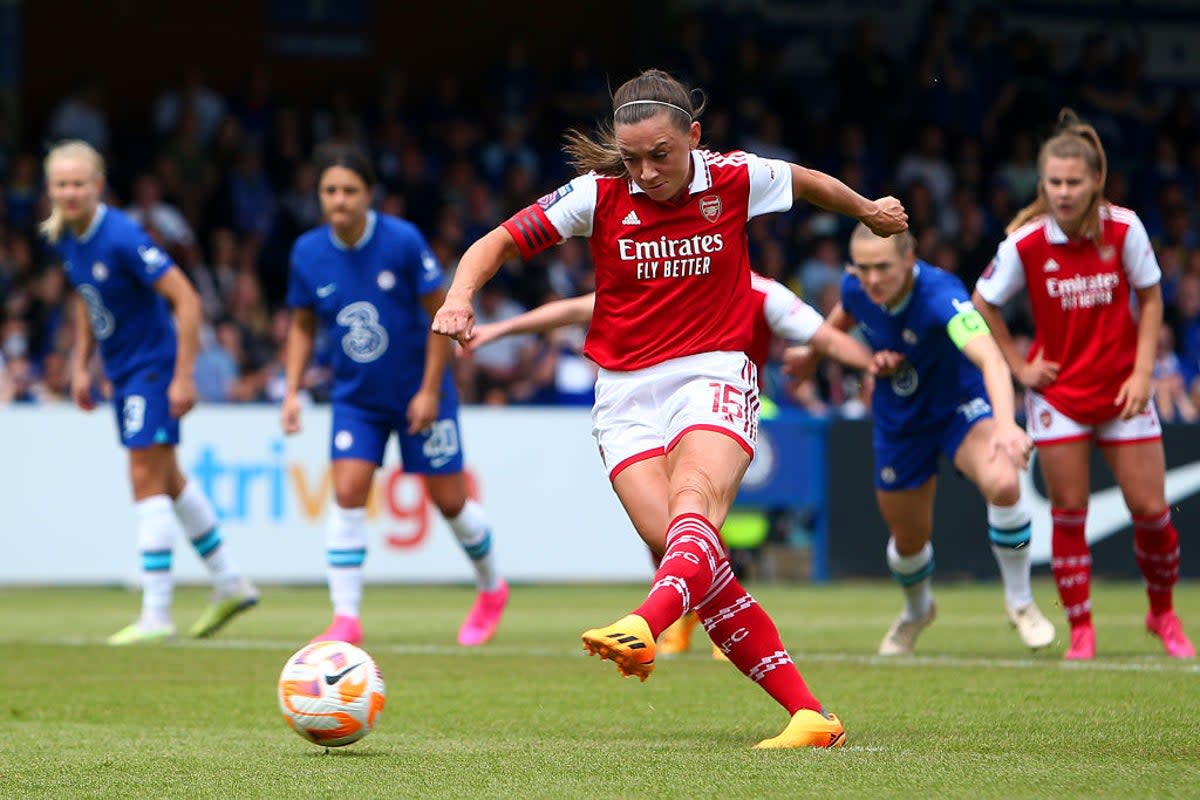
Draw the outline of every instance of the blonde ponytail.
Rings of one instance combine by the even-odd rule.
[[[48,182],[54,161],[61,157],[75,157],[92,163],[97,177],[105,177],[105,163],[103,158],[95,148],[83,140],[66,140],[53,147],[44,159],[43,170]],[[61,239],[65,224],[61,209],[53,204],[49,216],[39,224],[38,230],[50,243],[55,244]]]
[[[49,216],[38,225],[39,232],[52,244],[57,244],[61,237],[64,226],[65,225],[61,211],[57,206],[52,206]]]

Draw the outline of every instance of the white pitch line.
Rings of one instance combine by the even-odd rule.
[[[813,663],[833,663],[892,668],[950,668],[1033,669],[1054,668],[1073,671],[1200,674],[1200,663],[1193,661],[1173,661],[1151,656],[1135,661],[1073,661],[1027,658],[995,658],[942,655],[886,657],[872,654],[852,653],[812,653],[792,652],[793,658],[801,667]],[[490,644],[484,647],[469,648],[446,645],[372,645],[369,651],[412,656],[507,657],[584,657],[583,651],[563,648],[527,648]],[[302,642],[277,640],[215,639],[200,641],[183,639],[156,646],[194,649],[278,651],[290,653],[301,646]],[[36,644],[54,646],[105,646],[104,640],[81,637],[68,637],[34,640],[0,640],[5,645]],[[698,653],[670,657],[688,660],[710,660],[709,654]]]

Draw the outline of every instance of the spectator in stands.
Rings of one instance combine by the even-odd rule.
[[[530,399],[534,391],[531,379],[531,371],[537,348],[535,339],[527,334],[499,339],[472,351],[469,362],[471,366],[471,381],[475,386],[473,394],[479,402],[490,405],[502,405]],[[486,284],[477,295],[474,314],[480,325],[501,322],[524,313],[526,309],[510,297],[501,279],[494,279]]]
[[[1200,273],[1189,271],[1180,278],[1172,307],[1167,315],[1169,324],[1172,328],[1172,338],[1176,351],[1180,357],[1180,372],[1190,392],[1200,379]]]
[[[191,227],[179,209],[163,200],[161,184],[153,174],[144,173],[137,176],[134,182],[132,203],[125,209],[125,213],[138,224],[144,227],[154,227],[160,238],[159,243],[176,258],[183,249],[193,247],[195,243],[195,236]]]
[[[1027,204],[1036,196],[1038,181],[1036,159],[1036,150],[1032,135],[1022,130],[1011,139],[1006,159],[999,165],[996,171],[997,178],[1004,181],[1011,194],[1013,202],[1020,204]]]
[[[561,120],[561,127],[590,123],[610,97],[604,72],[596,69],[588,47],[571,47],[578,70],[569,73],[529,58],[499,84],[518,87],[510,97],[528,96],[529,69],[543,86],[518,113],[528,122],[523,144],[539,162],[539,171],[519,170],[505,195],[481,178],[480,153],[504,125],[488,92],[493,82],[450,73],[433,83],[391,71],[378,82],[369,81],[315,109],[311,93],[272,87],[271,74],[261,66],[237,75],[197,65],[184,70],[138,111],[137,86],[122,92],[123,115],[107,133],[120,170],[113,182],[123,189],[134,175],[151,171],[161,185],[163,200],[177,207],[200,242],[209,243],[214,231],[235,224],[229,186],[239,155],[247,144],[263,147],[268,196],[281,215],[296,167],[310,155],[314,128],[330,136],[344,136],[343,114],[350,113],[355,138],[369,137],[377,152],[385,187],[403,199],[402,213],[430,235],[432,245],[448,270],[474,238],[533,194],[568,179],[569,167],[555,152],[545,119]],[[895,26],[864,49],[869,57],[853,62],[844,82],[885,94],[887,120],[863,117],[871,102],[818,84],[828,65],[829,34],[766,23],[759,9],[713,7],[675,13],[677,36],[667,45],[681,68],[716,85],[737,87],[745,113],[708,112],[705,145],[726,151],[746,142],[763,110],[773,108],[806,161],[873,196],[899,192],[890,185],[903,137],[927,123],[936,124],[948,143],[955,183],[951,215],[923,212],[919,195],[910,202],[913,227],[922,228],[921,253],[956,251],[964,281],[983,268],[1030,185],[1034,128],[1009,127],[981,140],[983,112],[1014,74],[1004,26],[1016,20],[991,3],[963,12],[940,0],[929,4],[928,22],[901,14]],[[1106,193],[1114,203],[1142,210],[1164,267],[1164,300],[1172,304],[1170,263],[1183,264],[1200,228],[1200,144],[1195,97],[1186,87],[1161,86],[1167,112],[1125,123],[1097,108],[1095,122],[1107,138],[1112,162]],[[1083,42],[1058,35],[1056,53],[1084,52],[1080,65],[1044,63],[1033,83],[1060,99],[1074,92],[1157,107],[1146,80],[1168,78],[1161,71],[1150,77],[1145,47],[1117,49],[1112,26]],[[26,277],[44,268],[48,255],[31,248],[33,223],[49,212],[38,190],[37,141],[22,141],[13,115],[0,110],[0,183],[7,187],[0,203],[0,242],[17,234],[30,240],[0,246],[18,252]],[[754,257],[781,245],[790,260],[809,251],[813,235],[848,236],[852,222],[832,214],[830,232],[812,227],[824,215],[803,211],[754,226]],[[279,229],[247,262],[259,275],[269,312],[281,303],[289,235]],[[509,277],[511,296],[524,305],[540,302],[551,279],[540,274],[555,258],[550,253]],[[106,101],[81,102],[72,96],[61,118],[108,127]],[[209,320],[227,314],[200,285],[193,258],[178,253],[178,262],[198,284]],[[878,68],[903,51],[918,55],[908,82]],[[969,201],[984,209],[984,241],[964,231]],[[0,267],[0,302],[31,282]],[[805,85],[807,102],[803,115],[779,100],[796,85]],[[1172,187],[1159,214],[1150,184]],[[150,137],[140,122],[157,116],[161,124]],[[49,127],[48,117],[28,120],[33,132]],[[441,214],[445,205],[456,206],[458,218]],[[638,45],[619,55],[634,58]],[[1174,155],[1160,140],[1174,141]],[[1117,134],[1133,135],[1132,147]],[[1126,176],[1140,176],[1130,188]]]
[[[7,179],[3,185],[3,212],[2,221],[18,232],[31,233],[35,230],[38,208],[38,200],[40,193],[39,179],[36,159],[31,153],[20,153],[14,157]]]
[[[111,145],[111,133],[108,113],[104,106],[104,91],[97,80],[89,77],[80,82],[75,91],[59,102],[51,112],[45,135],[52,141],[73,139],[85,141],[101,152],[109,152]]]
[[[1178,355],[1174,350],[1174,339],[1172,329],[1165,325],[1160,328],[1157,344],[1151,384],[1154,403],[1160,418],[1165,423],[1180,421],[1190,423],[1200,419],[1200,413],[1189,395]]]
[[[921,183],[928,189],[935,214],[940,216],[949,206],[955,183],[955,173],[945,154],[945,137],[942,129],[935,124],[924,124],[919,130],[914,147],[902,155],[896,170],[895,181],[902,192],[912,184]]]
[[[221,94],[207,85],[203,71],[195,65],[187,66],[181,83],[161,93],[153,102],[151,112],[151,125],[157,136],[164,139],[170,136],[177,128],[186,115],[190,115],[195,119],[196,133],[200,144],[207,144],[212,140],[227,110],[226,100]]]
[[[810,254],[801,265],[799,269],[799,280],[802,288],[801,296],[818,306],[826,288],[830,286],[837,286],[842,278],[844,263],[839,243],[833,236],[820,236],[813,241]]]
[[[895,60],[883,47],[880,26],[875,20],[863,18],[854,25],[849,42],[834,59],[829,78],[836,91],[837,103],[836,118],[840,122],[859,122],[875,136],[882,137],[891,135],[893,123],[899,107],[896,101],[901,92],[900,76],[903,72],[898,69]]]

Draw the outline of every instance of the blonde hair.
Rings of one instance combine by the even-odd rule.
[[[909,229],[900,233],[885,237],[881,237],[874,233],[866,224],[859,222],[853,230],[850,238],[851,242],[864,240],[879,239],[890,239],[894,243],[897,253],[902,257],[906,257],[915,251],[915,240]]]
[[[1092,125],[1083,122],[1071,108],[1065,108],[1060,111],[1056,133],[1041,146],[1038,157],[1038,170],[1039,176],[1037,196],[1031,203],[1019,211],[1006,228],[1006,233],[1012,233],[1032,220],[1050,213],[1050,204],[1041,178],[1048,158],[1081,158],[1090,171],[1098,176],[1098,188],[1084,214],[1081,234],[1086,237],[1098,238],[1101,231],[1098,209],[1109,202],[1103,197],[1107,174],[1107,164],[1106,155],[1098,134]]]
[[[60,143],[51,149],[43,161],[43,170],[48,179],[53,162],[60,157],[75,157],[92,163],[97,178],[105,177],[105,163],[103,158],[93,146],[82,140],[68,140]],[[61,210],[53,204],[49,216],[39,224],[39,231],[53,244],[60,240],[65,224]]]
[[[669,114],[678,129],[686,133],[705,108],[706,99],[701,89],[690,90],[667,72],[657,69],[648,69],[622,84],[613,95],[612,100],[614,111],[612,124],[602,123],[594,139],[574,129],[567,131],[563,148],[568,160],[581,175],[591,172],[612,177],[626,177],[627,171],[615,138],[614,129],[615,124],[635,124],[662,114]],[[693,102],[693,95],[698,95],[698,104]]]

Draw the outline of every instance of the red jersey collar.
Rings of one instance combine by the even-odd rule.
[[[693,177],[688,188],[689,195],[707,191],[712,185],[712,178],[701,151],[693,149],[690,153],[693,166]],[[629,182],[629,190],[631,195],[645,192],[630,177]]]

